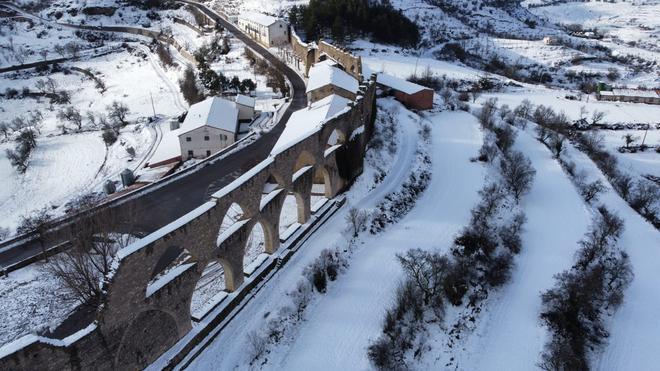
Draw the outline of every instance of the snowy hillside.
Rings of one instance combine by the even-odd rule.
[[[414,110],[379,90],[375,131],[364,159],[364,171],[339,197],[346,202],[320,226],[273,276],[257,282],[226,319],[176,369],[212,370],[539,370],[543,369],[654,370],[660,362],[660,289],[660,104],[642,103],[640,96],[660,98],[660,2],[590,2],[474,0],[389,0],[396,14],[419,29],[419,43],[374,42],[373,31],[337,23],[315,32],[361,58],[363,77],[384,73],[434,89],[432,110]],[[0,124],[8,123],[0,136],[0,240],[14,233],[25,217],[45,208],[56,217],[81,195],[100,194],[106,180],[117,182],[124,167],[140,172],[164,141],[178,146],[178,138],[163,139],[188,104],[184,81],[192,73],[192,86],[209,95],[225,93],[212,82],[213,73],[196,69],[189,54],[207,52],[209,71],[231,78],[254,80],[258,110],[271,111],[289,98],[274,83],[271,69],[254,61],[244,43],[224,30],[205,29],[204,17],[176,1],[157,11],[117,0],[57,0],[41,7],[31,0],[16,1],[32,13],[8,9],[0,19],[0,36],[12,42],[0,52],[0,68],[62,57],[64,61],[51,67],[0,73]],[[1,345],[21,335],[56,327],[80,304],[40,262],[0,279]],[[227,296],[224,267],[214,261],[205,266],[191,303],[193,336],[202,333],[212,311]],[[288,19],[290,10],[325,0],[209,0],[206,5],[232,15],[249,10]],[[85,33],[57,24],[124,25],[166,34],[183,48],[160,49],[156,39],[137,35]],[[266,259],[264,230],[258,226],[247,241],[243,269],[247,277]],[[279,221],[279,236],[293,234],[299,227],[296,196],[288,194]],[[9,154],[18,150],[23,130],[39,132],[26,169],[21,173]],[[237,202],[231,205],[219,233],[243,220],[244,212]],[[600,94],[613,88],[639,95],[609,102]],[[320,184],[312,185],[311,207],[328,202]],[[120,120],[111,115],[114,102],[126,103],[130,111]],[[118,122],[115,142],[105,140],[112,116]],[[80,110],[78,125],[65,114],[69,105]],[[290,45],[270,48],[278,56]],[[169,267],[177,270],[185,261],[174,260]],[[162,358],[149,369],[163,368]],[[229,50],[217,52],[223,41]],[[295,29],[304,40],[307,31]]]

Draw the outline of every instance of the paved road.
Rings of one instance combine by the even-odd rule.
[[[211,192],[224,186],[267,157],[283,130],[286,123],[293,112],[306,106],[305,84],[302,78],[289,67],[217,14],[201,4],[188,2],[204,12],[210,17],[220,23],[229,31],[263,57],[287,77],[292,86],[291,104],[283,114],[279,122],[270,132],[266,133],[254,142],[241,150],[228,155],[224,159],[211,163],[197,171],[189,173],[149,192],[133,197],[127,202],[121,202],[121,198],[110,202],[108,206],[119,213],[131,226],[133,232],[150,233],[192,210],[203,203]],[[25,241],[9,248],[7,243],[0,245],[0,268],[6,267],[37,255],[42,251],[39,243],[35,239]],[[53,246],[64,241],[57,238],[50,238],[47,244]],[[70,218],[64,223],[73,222],[76,218]]]

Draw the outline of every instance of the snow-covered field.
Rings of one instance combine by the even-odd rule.
[[[55,214],[62,214],[64,203],[82,194],[100,190],[105,179],[117,180],[117,175],[125,168],[135,169],[141,159],[148,155],[152,144],[157,138],[157,132],[143,118],[153,115],[152,96],[157,115],[166,116],[180,114],[180,93],[171,86],[163,84],[160,70],[149,61],[128,52],[121,52],[73,64],[79,68],[91,69],[106,83],[107,91],[101,94],[91,81],[78,73],[54,73],[49,75],[60,89],[68,91],[71,96],[71,105],[77,108],[83,116],[85,132],[73,133],[70,125],[68,134],[62,135],[58,126],[63,122],[57,118],[57,112],[66,105],[51,105],[46,98],[0,99],[0,121],[10,122],[13,118],[38,109],[44,116],[42,132],[25,174],[18,174],[11,166],[6,156],[0,156],[0,171],[7,186],[0,190],[0,203],[3,207],[0,216],[0,225],[14,229],[20,217],[43,207],[53,208]],[[131,124],[123,129],[118,141],[107,149],[102,140],[100,130],[87,127],[86,112],[101,113],[114,101],[124,102],[130,109],[128,120],[144,122],[140,124]],[[38,80],[43,80],[47,77],[22,73],[12,79],[8,73],[0,77],[0,83],[18,88],[27,87],[33,90]],[[0,146],[3,150],[13,148],[13,142],[3,142]],[[127,150],[130,146],[136,151],[132,160]],[[130,81],[143,81],[152,83],[134,84]]]
[[[640,175],[644,175],[648,174],[656,177],[660,177],[660,153],[656,152],[653,147],[660,146],[660,130],[655,130],[649,129],[648,131],[642,130],[600,130],[599,134],[603,135],[604,140],[604,144],[608,151],[616,156],[622,169],[634,172]],[[632,145],[638,146],[642,144],[642,140],[646,137],[644,144],[651,147],[644,152],[640,151],[633,153],[621,153],[618,149],[625,145],[623,135],[631,134],[635,140]]]
[[[632,103],[598,101],[592,96],[582,96],[582,100],[571,100],[566,96],[579,96],[575,91],[556,89],[551,89],[543,87],[529,85],[523,88],[513,88],[503,92],[484,93],[476,102],[482,102],[489,98],[498,98],[498,104],[508,104],[512,109],[526,99],[536,106],[540,104],[551,107],[558,112],[562,111],[572,120],[580,119],[580,108],[585,107],[588,112],[588,118],[595,111],[605,112],[604,122],[613,123],[648,123],[654,125],[658,122],[658,115],[660,111],[660,106],[655,105]]]
[[[28,267],[15,271],[8,277],[0,278],[0,301],[2,308],[0,312],[0,346],[23,335],[57,326],[78,304],[76,300],[62,290],[60,283],[53,279],[51,275],[43,270],[43,264],[35,264]]]

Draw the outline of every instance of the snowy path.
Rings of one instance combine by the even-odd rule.
[[[343,370],[369,368],[366,349],[372,339],[376,338],[380,332],[383,311],[391,304],[393,292],[401,276],[401,271],[395,255],[415,246],[426,249],[446,247],[469,217],[469,211],[476,201],[476,193],[482,184],[483,171],[480,165],[469,162],[469,158],[476,154],[481,144],[481,135],[476,120],[468,114],[462,113],[443,113],[432,117],[433,137],[432,153],[433,173],[430,185],[410,214],[383,234],[375,237],[367,237],[366,242],[352,257],[349,269],[336,285],[331,288],[315,307],[311,308],[296,340],[280,364],[274,365],[273,369],[306,370],[322,368]]]
[[[483,314],[481,321],[471,340],[474,344],[466,346],[469,352],[458,366],[463,369],[518,370],[533,370],[546,340],[546,330],[540,325],[538,317],[541,305],[540,293],[552,287],[554,282],[553,276],[571,266],[578,242],[586,231],[590,219],[588,210],[571,182],[546,148],[527,133],[519,131],[515,147],[529,157],[537,172],[535,180],[530,193],[523,197],[522,205],[528,218],[522,237],[523,241],[521,253],[517,258],[510,282],[505,286],[492,303],[489,311]]]

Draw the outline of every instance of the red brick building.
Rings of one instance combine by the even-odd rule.
[[[433,99],[434,91],[431,89],[381,72],[377,77],[377,83],[381,89],[388,91],[399,101],[409,108],[421,110],[431,109],[433,106]]]

